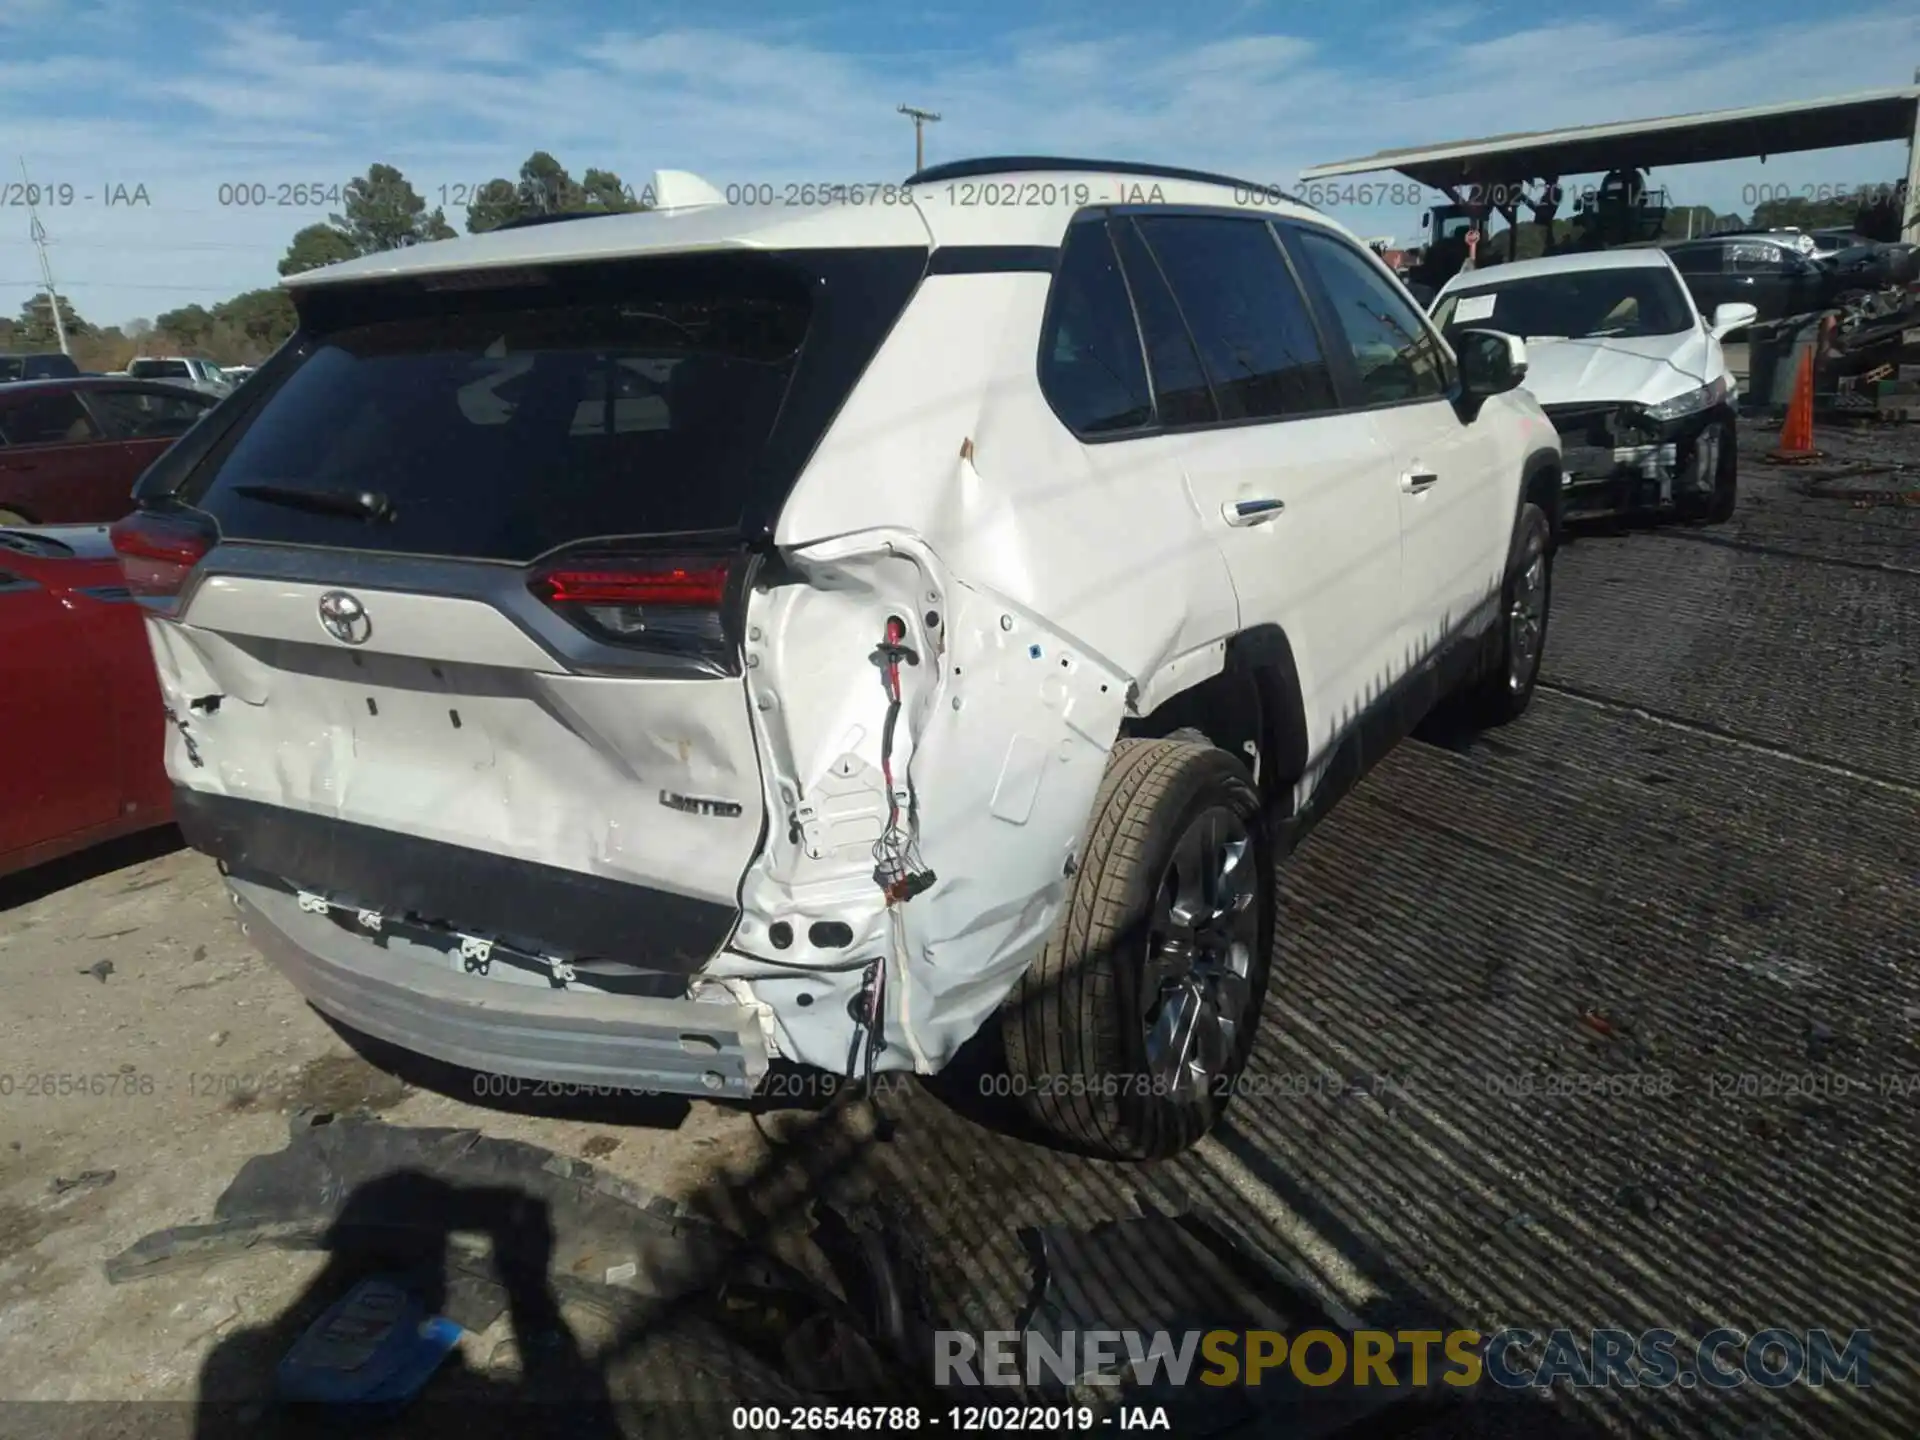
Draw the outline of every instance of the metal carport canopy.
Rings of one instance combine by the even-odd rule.
[[[1311,167],[1300,172],[1301,182],[1390,170],[1434,188],[1558,178],[1628,168],[1648,169],[1899,140],[1909,142],[1909,190],[1920,147],[1915,138],[1920,111],[1920,84],[1827,99],[1487,137],[1482,139],[1386,150],[1366,157]]]

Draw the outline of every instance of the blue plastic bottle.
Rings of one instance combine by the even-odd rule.
[[[423,1303],[399,1276],[377,1276],[364,1279],[319,1317],[281,1361],[277,1371],[277,1392],[284,1401],[354,1406],[357,1414],[398,1411],[419,1393],[461,1337],[463,1328],[449,1319],[429,1315]]]

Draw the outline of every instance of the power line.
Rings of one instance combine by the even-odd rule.
[[[924,152],[923,137],[925,124],[939,122],[942,117],[937,113],[903,104],[898,107],[899,113],[912,119],[915,133],[915,174],[924,168]]]

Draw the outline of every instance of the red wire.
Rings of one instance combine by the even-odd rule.
[[[889,751],[883,752],[881,759],[883,775],[889,805],[890,831],[898,825],[898,807],[895,799]],[[899,704],[900,694],[897,656],[890,655],[884,671],[887,692],[891,706]],[[889,647],[898,646],[904,638],[904,625],[898,618],[890,618],[886,627],[886,643]]]

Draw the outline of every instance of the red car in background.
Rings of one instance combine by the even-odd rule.
[[[0,875],[27,868],[118,836],[171,822],[171,790],[164,766],[165,715],[140,606],[130,597],[105,526],[0,528]]]
[[[0,525],[109,524],[131,511],[131,488],[144,470],[218,401],[216,397],[162,382],[102,377],[60,379],[0,384]]]

